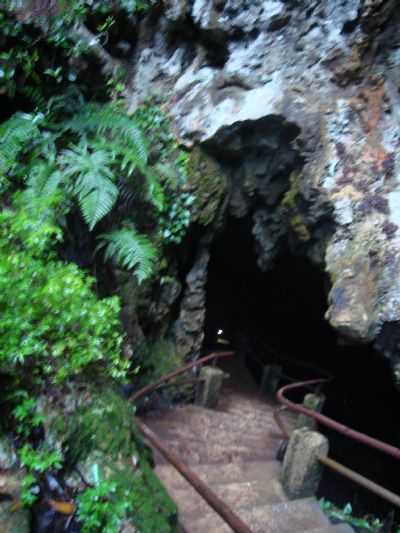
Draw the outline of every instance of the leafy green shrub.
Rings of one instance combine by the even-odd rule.
[[[36,201],[36,213],[33,209],[4,209],[0,214],[0,371],[16,376],[38,385],[51,382],[58,383],[83,372],[95,364],[107,374],[117,378],[124,377],[128,363],[120,356],[122,338],[118,316],[120,308],[118,298],[98,299],[92,289],[93,280],[82,272],[77,266],[57,261],[48,249],[50,241],[60,238],[60,231],[51,218],[51,212]]]
[[[152,152],[157,161],[157,167],[162,177],[163,188],[166,192],[164,202],[160,210],[159,217],[160,232],[164,242],[168,244],[179,244],[186,233],[191,221],[191,207],[195,200],[194,196],[187,190],[189,157],[188,153],[180,148],[172,131],[170,122],[167,116],[158,105],[148,102],[136,111],[135,118],[149,140],[152,147]]]
[[[93,533],[99,531],[106,533],[117,533],[120,529],[121,523],[126,514],[129,504],[127,500],[116,498],[117,486],[115,482],[107,481],[104,480],[99,482],[93,487],[86,489],[78,498],[79,503],[78,514],[79,519],[82,523],[82,533]]]
[[[59,87],[64,87],[76,81],[78,75],[70,59],[83,56],[91,52],[90,43],[74,31],[78,25],[84,25],[95,19],[96,25],[95,37],[101,42],[107,40],[108,29],[113,26],[117,13],[122,12],[124,17],[148,9],[154,2],[149,0],[76,0],[65,2],[44,2],[40,3],[28,0],[22,2],[15,0],[3,0],[0,9],[0,93],[13,98],[18,92],[38,103],[43,104],[47,100],[47,96]]]
[[[79,509],[78,514],[83,524],[83,531],[90,533],[104,530],[117,533],[122,520],[129,519],[142,531],[148,533],[169,532],[173,530],[168,521],[176,515],[176,509],[149,465],[149,451],[144,445],[137,431],[133,417],[134,407],[112,390],[103,388],[96,393],[92,390],[88,400],[67,421],[69,436],[64,446],[67,464],[78,464],[80,471],[85,473],[85,477],[93,485],[78,496]],[[62,424],[62,420],[55,418],[55,424]],[[62,434],[67,434],[64,427]]]
[[[37,476],[49,470],[57,470],[61,468],[62,462],[62,458],[60,452],[56,450],[51,450],[47,445],[43,444],[38,448],[34,449],[31,445],[25,444],[19,449],[19,454],[21,465],[25,467],[27,471],[22,483],[21,499],[23,504],[27,506],[31,505],[36,501],[38,491],[36,486],[37,480]]]
[[[176,516],[176,508],[147,463],[142,461],[140,469],[136,471],[136,475],[123,471],[116,473],[109,479],[102,478],[101,473],[96,464],[93,465],[93,469],[96,473],[94,486],[83,491],[78,497],[78,516],[83,525],[82,529],[83,533],[96,533],[101,530],[110,533],[119,533],[123,519],[129,518],[141,531],[148,533],[171,533],[176,530],[170,519]]]

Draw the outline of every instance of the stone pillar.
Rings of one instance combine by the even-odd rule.
[[[210,366],[203,366],[200,371],[200,379],[202,380],[197,387],[195,404],[208,408],[214,408],[217,404],[220,390],[225,377],[225,373],[221,369]]]
[[[321,434],[305,428],[294,430],[291,436],[284,460],[281,479],[284,490],[290,500],[314,496],[318,488],[322,473],[322,466],[318,459],[319,456],[327,457],[329,446],[328,440]]]
[[[304,407],[308,409],[319,413],[322,411],[326,398],[323,394],[318,394],[310,393],[305,396],[303,402]],[[298,416],[296,424],[296,428],[300,428],[305,427],[311,430],[317,430],[317,422],[312,418],[304,414],[300,413]]]
[[[260,388],[261,392],[270,396],[275,396],[278,388],[279,381],[281,377],[282,367],[277,365],[265,365],[263,368],[263,373]]]

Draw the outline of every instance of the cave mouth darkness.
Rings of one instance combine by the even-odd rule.
[[[281,254],[271,271],[263,272],[258,268],[251,230],[251,219],[231,219],[213,243],[209,267],[206,302],[205,349],[215,349],[217,332],[221,329],[235,351],[243,356],[256,381],[261,381],[261,369],[250,362],[250,353],[267,363],[271,361],[269,353],[270,346],[290,360],[283,365],[285,373],[300,379],[312,379],[316,375],[296,367],[296,361],[308,362],[330,372],[335,378],[323,391],[327,397],[323,413],[355,429],[397,446],[400,444],[400,429],[397,408],[399,397],[384,359],[369,345],[351,345],[338,342],[337,335],[324,318],[327,307],[328,280],[323,272],[306,258],[292,255],[288,252]],[[397,461],[328,429],[319,427],[329,440],[331,457],[359,473],[395,492],[399,490],[400,468]],[[391,505],[342,477],[325,469],[319,492],[319,497],[324,497],[342,506],[351,501],[355,514],[375,513],[384,518],[392,509]],[[295,402],[301,399],[291,397]]]

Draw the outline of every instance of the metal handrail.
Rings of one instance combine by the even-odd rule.
[[[163,456],[191,485],[210,506],[232,529],[236,533],[253,533],[251,529],[231,509],[219,496],[186,465],[182,463],[175,453],[168,449],[160,440],[154,432],[139,419],[134,417],[137,426],[149,443],[159,451]],[[157,389],[164,386],[169,381],[195,367],[201,366],[204,363],[219,358],[233,356],[234,352],[231,351],[227,352],[215,352],[211,354],[186,365],[177,370],[166,375],[156,382],[144,387],[131,396],[130,401],[135,401],[144,396],[153,392]]]
[[[253,533],[251,529],[245,524],[239,516],[235,514],[227,504],[203,481],[189,468],[185,464],[181,462],[177,455],[167,448],[149,428],[141,421],[136,419],[137,425],[145,437],[163,456],[191,485],[210,506],[232,529],[235,533]]]
[[[230,357],[234,355],[234,351],[225,351],[223,352],[214,352],[204,357],[193,362],[189,363],[178,369],[167,374],[162,377],[157,381],[142,388],[131,396],[130,395],[129,401],[133,402],[146,395],[152,393],[165,383],[178,376],[184,373],[193,368],[200,366],[206,362],[213,360],[217,358]]]
[[[279,416],[280,411],[284,408],[309,416],[321,424],[343,434],[348,437],[361,443],[390,455],[396,459],[400,459],[400,449],[365,434],[352,429],[322,414],[290,401],[284,395],[287,391],[307,386],[325,383],[329,380],[320,379],[306,381],[284,386],[277,392],[277,399],[282,405],[274,411],[274,417],[285,438],[289,438],[288,433]],[[400,507],[400,496],[388,490],[367,478],[328,457],[320,456],[318,458],[319,462],[338,473],[385,499],[396,506]]]
[[[400,461],[400,449],[396,447],[381,441],[361,432],[352,429],[328,417],[287,399],[284,395],[287,391],[311,385],[325,383],[328,381],[324,379],[318,379],[314,380],[310,380],[284,386],[277,392],[277,400],[282,404],[292,411],[304,414],[314,419],[321,424],[343,434],[352,439],[390,455]]]
[[[400,496],[388,490],[367,478],[328,457],[319,456],[318,460],[327,467],[349,479],[390,502],[394,505],[400,507]]]

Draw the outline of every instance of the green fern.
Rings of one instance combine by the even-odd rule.
[[[127,211],[126,207],[130,204],[130,214],[145,201],[153,204],[160,214],[164,206],[164,192],[159,180],[159,172],[149,164],[149,146],[136,119],[127,115],[123,107],[114,103],[105,104],[83,103],[79,95],[69,94],[67,108],[63,107],[63,100],[56,97],[47,103],[47,115],[16,115],[0,126],[0,170],[14,177],[18,163],[18,175],[23,178],[27,186],[25,197],[27,202],[36,197],[51,197],[55,194],[64,207],[64,214],[76,201],[91,232],[107,215],[114,214],[106,223],[118,221]],[[150,241],[135,231],[123,228],[103,236],[100,244],[105,250],[105,259],[115,259],[120,266],[134,271],[140,282],[150,276],[154,268],[156,251]]]
[[[151,276],[153,274],[157,257],[157,252],[154,246],[145,236],[138,233],[133,229],[126,228],[122,228],[101,236],[101,241],[97,249],[105,248],[105,260],[113,258],[118,263],[120,267],[132,270],[140,283]]]
[[[133,117],[128,116],[126,112],[122,107],[112,103],[106,104],[89,103],[82,108],[81,112],[76,114],[73,118],[67,121],[63,124],[63,128],[67,131],[72,131],[81,135],[85,133],[97,134],[107,138],[111,150],[114,149],[117,154],[121,153],[127,156],[125,148],[129,149],[131,153],[130,158],[135,161],[137,166],[141,169],[146,168],[148,161],[148,145],[139,126],[136,123]],[[117,142],[115,143],[111,142],[114,138]]]
[[[77,199],[85,220],[88,225],[91,231],[96,224],[110,212],[118,197],[119,192],[117,187],[113,184],[113,172],[111,168],[111,162],[108,152],[102,151],[90,152],[89,148],[85,142],[63,151],[59,159],[59,163],[62,169],[64,176],[71,179],[73,183],[71,188],[72,192]]]
[[[16,164],[20,155],[30,141],[40,134],[38,124],[42,117],[22,113],[18,113],[5,122],[0,125],[0,175],[5,175],[11,172]]]

